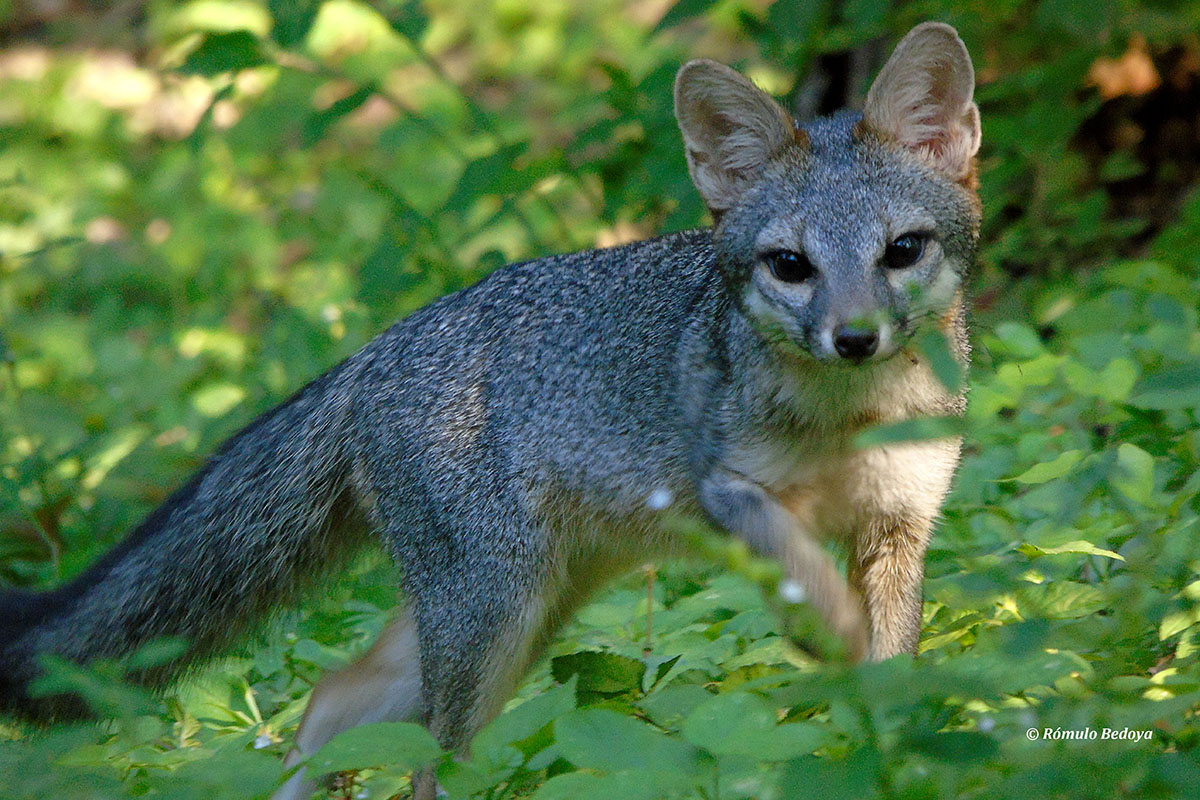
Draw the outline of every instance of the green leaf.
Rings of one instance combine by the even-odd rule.
[[[789,762],[780,781],[780,797],[784,800],[806,800],[814,796],[814,787],[819,787],[820,796],[845,800],[866,800],[877,796],[879,761],[878,753],[861,749],[842,759],[808,756],[803,756]]]
[[[1077,553],[1103,556],[1123,561],[1125,560],[1122,556],[1113,551],[1100,548],[1089,542],[1082,540],[1076,540],[1051,547],[1043,547],[1026,543],[1019,546],[1018,550],[1032,558],[1048,555],[1067,553]]]
[[[211,77],[228,72],[234,72],[271,63],[264,53],[261,43],[258,38],[248,31],[237,31],[206,34],[200,45],[190,53],[177,71],[187,74],[193,74]]]
[[[555,680],[561,683],[577,678],[577,688],[580,693],[616,694],[640,689],[646,666],[638,660],[610,653],[582,651],[554,658],[551,663],[551,673]]]
[[[1159,632],[1159,640],[1165,640],[1184,631],[1200,622],[1200,604],[1190,609],[1167,614],[1160,623]]]
[[[845,17],[855,28],[864,33],[878,31],[881,27],[886,17],[889,6],[888,0],[847,0],[845,8]]]
[[[119,671],[113,663],[96,662],[83,666],[50,654],[42,654],[37,659],[43,671],[30,685],[30,696],[35,698],[60,694],[78,694],[98,717],[116,717],[127,715],[154,713],[159,705],[147,690],[125,683],[119,676]]]
[[[425,728],[417,724],[388,722],[361,725],[340,733],[317,751],[307,762],[310,770],[318,774],[354,769],[361,769],[386,766],[405,771],[414,770],[430,764],[441,756],[442,750]]]
[[[697,752],[689,745],[661,734],[638,720],[607,709],[591,709],[572,712],[558,719],[554,725],[555,739],[563,756],[576,766],[609,772],[640,770],[678,784],[690,783],[698,768]]]
[[[323,0],[269,0],[268,7],[274,22],[271,33],[272,38],[282,47],[291,47],[304,43],[321,7]]]
[[[1075,0],[1043,0],[1036,5],[1033,19],[1040,28],[1065,32],[1081,40],[1092,41],[1101,34],[1117,12],[1116,0],[1096,0],[1090,3],[1080,3]]]
[[[187,640],[182,637],[162,637],[152,640],[143,645],[128,657],[127,668],[133,670],[147,669],[151,667],[164,665],[183,655],[187,650]]]
[[[716,4],[718,0],[678,0],[660,20],[655,29],[656,32],[676,25],[687,20],[703,15]]]
[[[695,684],[680,684],[669,686],[646,697],[638,703],[652,721],[664,727],[673,727],[696,708],[707,702],[713,697],[712,693]]]
[[[802,722],[778,725],[776,713],[763,698],[745,691],[735,691],[714,697],[693,711],[684,721],[682,731],[684,738],[716,755],[738,755],[765,761],[778,761],[790,759],[816,750],[826,742],[827,736],[820,726]]]
[[[664,795],[663,788],[654,780],[639,772],[623,772],[610,775],[598,775],[580,772],[574,772],[555,776],[541,786],[533,796],[534,800],[622,800],[660,800]]]
[[[310,115],[305,119],[302,129],[302,140],[305,147],[309,147],[324,138],[329,129],[340,120],[360,107],[375,93],[372,87],[363,87],[350,94],[338,100],[325,109]]]
[[[1154,458],[1149,454],[1131,443],[1123,443],[1118,447],[1117,458],[1110,480],[1113,486],[1128,498],[1142,505],[1151,505],[1153,500],[1154,484]]]
[[[1037,464],[1015,477],[1003,479],[1028,484],[1040,484],[1066,476],[1086,455],[1080,450],[1069,450],[1061,454],[1052,461]]]
[[[1082,395],[1100,397],[1113,403],[1122,403],[1127,401],[1138,377],[1138,368],[1131,360],[1124,358],[1116,358],[1099,371],[1089,369],[1077,361],[1067,361],[1064,365],[1064,376],[1072,390]]]
[[[390,27],[408,41],[415,43],[420,41],[429,24],[429,18],[421,4],[418,0],[393,0],[382,13]]]
[[[1073,581],[1060,580],[1040,585],[1029,585],[1019,588],[1016,593],[1018,610],[1025,616],[1038,616],[1054,619],[1070,619],[1089,615],[1105,607],[1107,601],[1104,593],[1094,586]]]
[[[1001,346],[997,348],[997,354],[1006,352],[1019,359],[1030,359],[1044,353],[1045,349],[1037,333],[1027,324],[1014,321],[1005,321],[997,324],[993,329],[994,336],[998,339]]]
[[[924,441],[963,435],[967,426],[963,418],[955,416],[922,417],[871,427],[857,434],[853,441],[855,447],[861,449],[912,441]]]
[[[482,196],[492,194],[510,194],[518,192],[532,185],[531,176],[515,168],[513,163],[526,149],[524,144],[512,144],[501,148],[492,154],[468,163],[445,205],[450,208],[458,208],[471,203]]]
[[[150,794],[167,797],[196,798],[204,797],[208,800],[239,800],[250,797],[266,797],[278,782],[284,770],[282,762],[276,757],[268,753],[225,746],[208,758],[185,763],[161,778],[160,790]]]
[[[341,668],[346,662],[348,656],[345,652],[317,642],[308,638],[304,638],[295,642],[292,648],[292,657],[313,664],[325,670]]]
[[[510,709],[486,725],[474,738],[471,745],[472,755],[484,757],[505,747],[533,736],[554,720],[575,708],[575,693],[577,677],[573,675],[564,685],[554,687]]]
[[[907,737],[907,742],[913,750],[943,761],[970,763],[981,763],[993,757],[998,749],[996,741],[990,737],[981,733],[966,731],[953,731],[941,732],[927,731],[922,734]]]
[[[964,377],[964,368],[952,353],[945,334],[941,330],[931,329],[924,332],[915,343],[928,362],[931,369],[940,382],[952,393],[957,393],[961,390]]]
[[[1140,408],[1155,410],[1169,410],[1195,408],[1200,406],[1200,366],[1189,366],[1167,370],[1151,375],[1137,385],[1137,390],[1129,402]]]

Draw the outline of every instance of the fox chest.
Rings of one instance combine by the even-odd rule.
[[[906,517],[935,518],[947,494],[958,459],[959,443],[956,439],[904,443],[858,450],[847,437],[832,441],[799,438],[788,441],[763,441],[731,447],[725,465],[762,486],[785,506],[811,534],[824,538],[846,538],[875,519]]]

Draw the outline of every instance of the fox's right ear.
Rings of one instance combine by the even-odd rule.
[[[688,166],[693,182],[710,210],[716,217],[736,203],[770,158],[787,144],[796,141],[798,135],[791,118],[773,99],[736,71],[722,64],[703,59],[688,62],[678,71],[674,91],[675,113],[684,141]]]

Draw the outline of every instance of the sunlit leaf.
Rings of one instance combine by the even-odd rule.
[[[1051,461],[1037,464],[1016,476],[1008,479],[1014,481],[1027,484],[1039,484],[1058,479],[1070,473],[1074,467],[1082,461],[1085,454],[1079,450],[1070,450],[1062,453]]]

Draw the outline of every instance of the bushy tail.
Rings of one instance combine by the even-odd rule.
[[[192,480],[152,513],[128,538],[70,584],[46,593],[6,593],[0,597],[0,709],[38,720],[80,715],[86,708],[78,697],[29,698],[27,684],[39,674],[38,654],[52,653],[77,662],[119,657],[161,637],[179,637],[187,643],[187,653],[172,663],[136,677],[149,685],[168,679],[183,667],[218,650],[249,625],[335,563],[361,538],[362,525],[333,524],[355,516],[349,485],[348,423],[352,410],[353,359],[313,383],[233,437]]]

